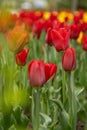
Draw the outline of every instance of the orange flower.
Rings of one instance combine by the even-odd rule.
[[[17,15],[16,14],[12,14],[7,10],[1,10],[0,15],[0,31],[2,32],[6,32],[7,31],[9,27],[13,27],[17,19]]]
[[[17,25],[12,29],[14,30],[9,30],[6,34],[6,36],[7,44],[10,50],[16,53],[22,50],[24,46],[28,43],[29,39],[29,34],[25,29],[23,26],[19,26]]]

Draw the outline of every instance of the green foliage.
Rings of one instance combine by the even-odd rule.
[[[72,6],[72,4],[73,0],[59,0],[58,3],[58,9],[61,10],[71,10]],[[86,0],[81,1],[83,0],[77,0],[77,10],[80,9],[85,9],[86,11],[87,7],[87,3]]]

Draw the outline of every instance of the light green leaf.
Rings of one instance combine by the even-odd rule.
[[[15,125],[13,125],[7,130],[16,130]]]
[[[46,130],[52,121],[52,119],[50,117],[43,113],[40,113],[40,116],[44,119],[44,123],[40,126]]]

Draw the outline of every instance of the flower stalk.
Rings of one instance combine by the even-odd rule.
[[[35,124],[36,122],[35,126],[36,124],[36,129],[34,130],[39,130],[40,128],[40,119],[39,115],[40,109],[40,92],[38,88],[36,91],[36,120]]]
[[[69,109],[69,115],[71,127],[71,130],[76,130],[76,124],[77,118],[77,114],[76,109],[77,111],[76,106],[77,106],[76,102],[76,98],[73,84],[72,85],[73,81],[73,76],[71,71],[69,71],[68,74],[68,95]]]
[[[32,120],[33,130],[39,130],[40,128],[40,118],[39,114],[40,110],[40,91],[37,87],[37,89],[32,89],[32,109],[31,107],[32,111]]]

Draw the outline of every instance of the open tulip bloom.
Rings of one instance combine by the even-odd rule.
[[[28,74],[31,86],[36,87],[42,87],[51,77],[55,75],[57,70],[57,66],[55,64],[51,63],[45,63],[41,60],[32,60],[28,66]]]
[[[15,56],[16,63],[20,66],[24,66],[26,64],[28,55],[29,49],[27,49],[23,48],[21,52],[17,53]]]
[[[59,51],[63,51],[69,47],[70,39],[70,30],[68,30],[65,28],[59,28],[58,32],[56,29],[53,29],[51,33],[52,38],[52,42],[56,50],[59,52]]]

